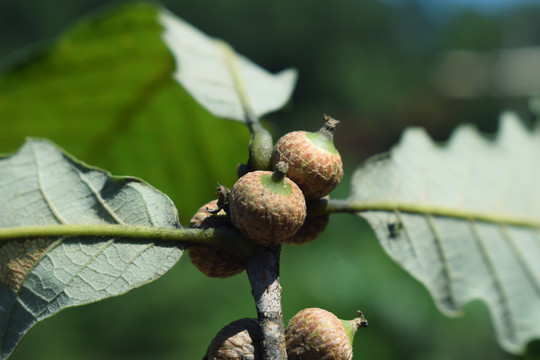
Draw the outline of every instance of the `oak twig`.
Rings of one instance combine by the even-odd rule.
[[[279,280],[279,262],[281,246],[279,245],[269,248],[260,247],[253,257],[251,257],[246,268],[247,272],[252,288],[252,292],[256,305],[259,324],[261,328],[262,338],[263,360],[287,360],[285,345],[284,329],[282,317],[281,292],[281,288]]]

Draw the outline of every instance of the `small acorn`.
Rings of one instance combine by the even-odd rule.
[[[226,278],[241,273],[245,268],[243,259],[231,252],[223,248],[215,246],[193,245],[188,248],[188,253],[192,262],[201,272],[210,277],[219,278]],[[192,218],[190,222],[190,227],[195,228],[233,227],[230,221],[223,210],[213,215],[210,210],[218,208],[218,200],[214,200],[202,206]]]
[[[347,321],[338,319],[334,314],[323,309],[315,308],[307,308],[297,313],[290,321],[285,332],[287,353],[289,360],[351,360],[353,353],[352,343],[356,332],[358,328],[367,326],[367,322],[364,318],[361,312],[359,312],[359,317],[353,320]]]
[[[325,229],[329,222],[330,216],[329,214],[317,215],[310,215],[308,214],[301,228],[297,232],[294,236],[285,240],[284,243],[298,245],[307,243],[312,241],[318,237]],[[327,199],[330,197],[326,196],[322,199]],[[307,206],[308,210],[310,205],[308,202]]]
[[[324,230],[329,222],[330,217],[327,213],[323,215],[311,216],[307,216],[302,227],[297,231],[297,233],[290,238],[284,240],[283,242],[289,244],[293,244],[298,245],[307,243],[312,241],[318,237]]]
[[[262,359],[262,352],[260,345],[261,334],[257,319],[245,318],[231,322],[219,331],[212,341],[203,360],[257,360]]]
[[[228,209],[233,225],[245,236],[260,245],[267,246],[275,245],[292,236],[298,231],[304,222],[306,215],[306,204],[302,192],[296,184],[285,176],[287,169],[287,164],[283,162],[277,164],[274,172],[266,171],[256,171],[250,172],[240,178],[232,188],[228,197]]]
[[[340,154],[335,147],[333,141],[333,136],[334,130],[339,121],[325,115],[325,125],[317,132],[296,131],[286,134],[277,141],[272,154],[272,163],[275,167],[278,161],[286,161],[289,165],[287,176],[290,178],[298,185],[303,192],[306,200],[314,199],[322,197],[328,194],[337,187],[343,177],[343,166]]]

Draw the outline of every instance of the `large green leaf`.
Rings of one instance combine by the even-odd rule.
[[[236,53],[225,43],[219,40],[211,38],[172,14],[162,11],[160,19],[166,30],[164,34],[164,40],[174,54],[177,64],[176,79],[205,107],[215,115],[240,121],[246,121],[250,115],[260,116],[280,108],[289,100],[296,81],[296,71],[289,69],[275,75],[269,73],[246,58]]]
[[[494,142],[479,135],[471,126],[462,126],[454,134],[446,146],[435,145],[422,129],[410,129],[406,131],[399,145],[388,154],[374,158],[356,171],[352,181],[352,192],[348,201],[348,206],[367,219],[387,253],[426,286],[443,313],[457,315],[467,302],[479,299],[487,303],[500,342],[504,348],[513,353],[522,352],[528,341],[540,337],[540,193],[538,183],[540,176],[540,131],[528,132],[514,114],[502,115],[500,133]]]
[[[78,157],[98,166],[122,174],[127,174],[143,178],[171,196],[181,211],[181,221],[188,221],[197,208],[214,196],[217,181],[231,186],[236,179],[236,165],[248,159],[249,130],[245,125],[215,117],[198,103],[174,78],[177,65],[171,51],[163,41],[165,29],[161,23],[165,9],[148,3],[132,3],[119,7],[97,12],[79,22],[37,54],[34,49],[28,50],[26,58],[13,59],[0,75],[0,153],[14,152],[27,136],[49,138]]]
[[[56,236],[52,237],[27,237],[0,241],[0,358],[4,359],[11,353],[23,335],[36,323],[67,307],[85,304],[121,294],[158,278],[176,264],[186,247],[180,244],[135,240],[128,237],[118,238],[110,236]],[[125,177],[111,177],[108,173],[85,165],[72,158],[47,141],[41,140],[30,140],[15,154],[0,160],[0,227],[16,234],[30,227],[65,226],[73,224],[89,227],[93,225],[117,225],[175,229],[181,228],[175,207],[167,196],[138,179]]]

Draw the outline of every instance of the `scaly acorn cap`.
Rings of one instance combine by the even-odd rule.
[[[343,166],[341,157],[334,145],[333,138],[334,130],[339,121],[332,118],[324,114],[325,125],[317,132],[296,131],[286,134],[277,141],[272,154],[272,163],[274,166],[280,161],[284,161],[288,163],[289,167],[287,174],[302,190],[307,200],[319,198],[328,194],[337,187],[343,177]]]
[[[219,278],[226,278],[243,272],[245,268],[245,263],[244,259],[229,251],[221,247],[215,246],[197,245],[193,245],[188,248],[189,256],[193,264],[204,274],[210,277]],[[212,210],[218,208],[218,200],[213,200],[202,206],[192,218],[190,222],[190,227],[195,228],[233,227],[225,212],[222,210],[213,215]]]
[[[219,331],[212,341],[203,360],[258,360],[262,359],[262,353],[260,345],[261,334],[257,319],[245,318],[233,322],[227,325]]]
[[[340,320],[332,313],[323,309],[317,308],[307,308],[297,313],[290,321],[285,332],[287,353],[289,360],[351,360],[353,355],[352,343],[356,332],[358,328],[367,326],[367,322],[364,318],[361,312],[359,312],[359,317],[353,320],[348,321]]]
[[[242,234],[257,244],[265,246],[275,245],[292,236],[298,231],[304,222],[306,215],[306,204],[302,192],[296,184],[285,176],[287,169],[287,164],[282,162],[277,165],[274,172],[266,171],[257,171],[249,172],[238,180],[230,191],[228,203],[230,217],[233,224]]]

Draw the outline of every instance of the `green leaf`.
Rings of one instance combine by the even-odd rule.
[[[540,129],[529,133],[515,115],[507,113],[502,116],[500,133],[493,142],[479,135],[471,126],[463,126],[456,130],[446,146],[437,145],[420,129],[407,129],[399,145],[388,154],[373,158],[355,172],[352,182],[352,190],[347,206],[369,222],[387,253],[426,286],[442,312],[456,316],[468,302],[479,299],[487,304],[501,345],[508,351],[515,353],[523,352],[527,342],[540,336],[540,193],[538,183],[540,176]]]
[[[163,39],[175,56],[177,67],[174,78],[185,87],[201,104],[216,116],[242,121],[246,121],[251,114],[259,117],[269,112],[279,109],[289,100],[295,85],[297,75],[295,70],[287,69],[275,75],[269,73],[246,58],[234,52],[229,45],[220,40],[211,38],[172,14],[167,12],[162,12],[160,18],[165,30]]]
[[[24,237],[10,240],[0,239],[0,358],[4,359],[10,354],[24,334],[36,323],[67,307],[86,304],[124,293],[158,278],[178,262],[186,246],[180,243],[102,236],[78,236]],[[4,229],[16,236],[31,228],[78,228],[73,223],[87,230],[93,226],[118,225],[128,229],[134,227],[174,229],[181,228],[176,209],[168,197],[140,180],[127,177],[112,177],[107,173],[79,162],[46,140],[28,140],[16,154],[0,159],[0,230]]]
[[[163,8],[147,3],[132,3],[97,12],[79,22],[37,54],[31,50],[26,58],[12,59],[11,64],[0,75],[0,117],[2,124],[0,135],[0,153],[10,153],[16,150],[27,136],[48,138],[88,162],[119,174],[127,174],[143,178],[169,195],[179,208],[181,221],[186,222],[201,205],[215,197],[217,181],[230,187],[237,178],[235,169],[238,163],[247,160],[248,154],[249,131],[244,124],[216,118],[199,104],[174,78],[176,67],[175,60],[163,39],[165,28],[160,24]]]

